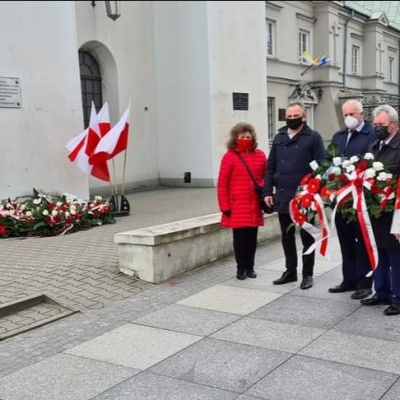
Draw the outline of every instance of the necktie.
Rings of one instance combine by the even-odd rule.
[[[385,144],[385,142],[384,141],[380,141],[379,150],[380,152]]]

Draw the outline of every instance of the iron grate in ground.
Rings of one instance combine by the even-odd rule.
[[[28,297],[0,305],[0,341],[5,339],[36,328],[73,314],[79,311],[72,310],[62,305],[45,295],[39,295]]]

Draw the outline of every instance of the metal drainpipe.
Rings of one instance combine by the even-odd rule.
[[[348,24],[350,20],[354,18],[354,10],[351,10],[351,15],[346,21],[344,25],[344,40],[343,59],[343,88],[345,92],[346,90],[346,85],[347,65],[347,44],[348,28]]]

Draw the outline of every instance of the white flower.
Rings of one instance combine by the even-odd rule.
[[[330,168],[330,173],[332,173],[336,175],[340,175],[341,173],[341,169],[337,166],[333,167]]]
[[[380,181],[386,181],[388,178],[388,174],[385,172],[380,172],[377,177],[377,180]]]
[[[12,211],[4,210],[3,212],[2,210],[2,215],[5,216],[9,216],[13,215],[13,212]]]
[[[45,216],[47,216],[49,213],[50,212],[46,209],[42,211],[42,214]]]
[[[319,164],[314,160],[308,164],[310,165],[310,166],[312,170],[316,170],[319,166]]]
[[[67,210],[65,213],[65,217],[71,216],[70,215],[70,214]]]
[[[351,164],[349,160],[344,160],[342,164],[343,168],[346,168]]]
[[[355,167],[354,165],[350,165],[346,167],[346,171],[347,173],[351,173],[351,172],[355,171]]]
[[[26,209],[26,205],[25,204],[21,204],[23,205],[20,205],[20,210],[22,211]]]
[[[372,160],[374,159],[374,155],[372,153],[368,152],[364,154],[364,159],[367,160]]]
[[[71,205],[69,211],[71,215],[75,215],[76,213],[76,207],[73,205]]]
[[[374,161],[372,165],[373,167],[376,171],[382,171],[384,169],[384,165],[381,162],[377,161],[375,163]]]
[[[359,157],[355,155],[355,156],[350,157],[350,160],[348,160],[352,163],[357,163],[355,162],[359,161]]]
[[[342,163],[342,158],[340,157],[334,157],[332,161],[333,161],[334,166],[339,167]]]
[[[369,168],[365,170],[365,177],[368,178],[374,178],[376,175],[376,170],[372,168]]]
[[[28,211],[24,214],[28,217],[31,217],[32,216],[32,212],[30,211]]]
[[[63,203],[59,201],[56,203],[56,205],[57,207],[61,207]]]
[[[95,198],[95,201],[102,201],[103,200],[102,196],[95,196],[94,200]]]
[[[53,210],[51,214],[53,216],[57,216],[58,215],[58,211],[57,210]]]
[[[41,204],[42,199],[41,198],[37,198],[33,200],[33,203],[37,205]]]

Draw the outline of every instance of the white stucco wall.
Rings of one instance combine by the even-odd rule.
[[[227,134],[232,125],[240,121],[249,121],[255,125],[260,139],[260,147],[267,148],[266,128],[267,124],[266,97],[265,23],[264,2],[258,1],[219,2],[201,1],[155,2],[154,12],[155,52],[157,87],[160,171],[161,182],[176,184],[183,181],[183,172],[191,172],[194,185],[206,186],[214,185],[218,171],[220,158],[225,149]],[[232,92],[249,93],[249,111],[233,111]]]
[[[0,123],[2,134],[0,165],[0,199],[22,195],[32,191],[33,187],[50,192],[65,192],[72,193],[84,199],[88,198],[88,178],[68,161],[65,145],[71,136],[80,132],[83,128],[79,74],[78,54],[75,50],[77,45],[76,39],[75,6],[73,2],[64,1],[56,2],[37,1],[33,2],[2,2],[0,16],[0,77],[18,77],[21,83],[22,101],[22,108],[0,108]]]
[[[122,153],[108,163],[113,183],[122,184],[125,158],[126,155],[125,184],[125,190],[146,186],[153,186],[158,184],[159,173],[158,150],[158,142],[156,121],[155,80],[154,65],[153,26],[153,1],[137,1],[121,2],[121,17],[115,21],[107,17],[104,2],[98,0],[95,7],[91,7],[91,2],[76,2],[78,33],[78,48],[88,49],[99,62],[103,78],[103,100],[109,103],[112,124],[116,123],[131,101],[130,128],[128,151]],[[109,190],[109,184],[94,178],[90,178],[90,186],[93,191],[99,191]]]
[[[210,82],[210,69],[207,2],[203,1],[155,1],[154,8],[155,59],[157,86],[157,121],[159,136],[160,179],[165,184],[182,184],[184,172],[191,172],[192,181],[209,181],[212,176],[212,136]]]
[[[268,154],[267,121],[266,61],[265,3],[261,1],[218,1],[214,2],[210,1],[208,5],[210,49],[209,53],[211,77],[211,93],[213,160],[213,177],[217,178],[221,156],[227,150],[225,146],[230,128],[237,122],[246,121],[254,125],[258,136],[259,147]],[[249,93],[249,111],[233,110],[232,92]]]

